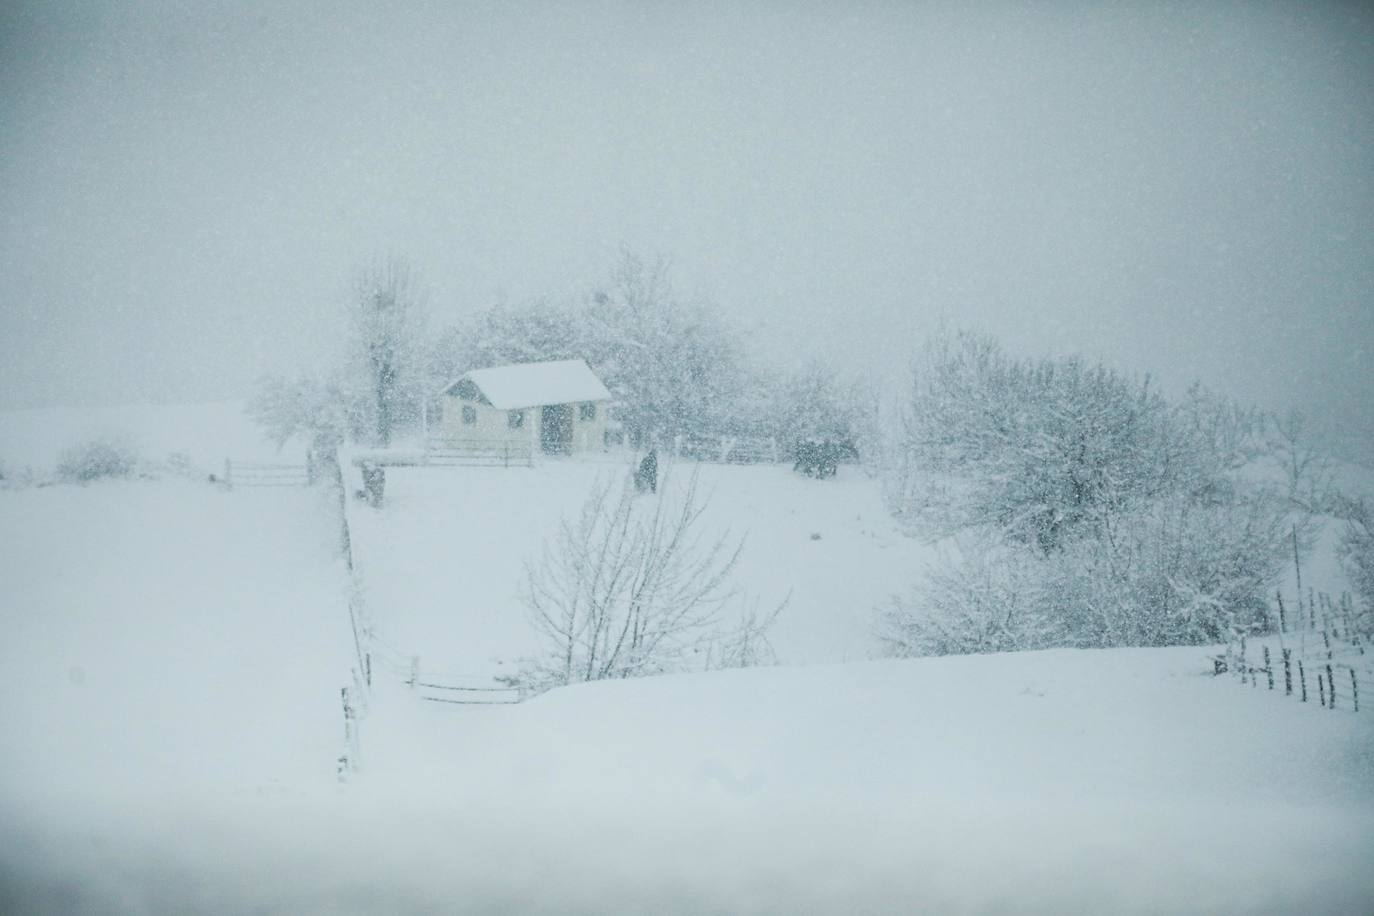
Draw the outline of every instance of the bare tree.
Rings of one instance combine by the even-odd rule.
[[[582,681],[640,676],[699,667],[756,662],[769,654],[763,632],[776,616],[745,615],[739,629],[722,630],[722,608],[738,595],[729,582],[744,545],[727,532],[713,539],[702,530],[701,521],[708,504],[700,495],[695,472],[679,496],[640,497],[622,481],[604,481],[593,488],[576,520],[563,520],[558,535],[547,545],[539,561],[528,565],[525,599],[529,618],[546,648],[540,656],[524,660],[520,674],[513,680],[533,692]]]
[[[1324,513],[1333,508],[1333,464],[1326,450],[1322,447],[1304,414],[1293,409],[1285,415],[1270,417],[1268,423],[1268,449],[1273,458],[1282,468],[1289,499],[1297,507],[1310,514]]]

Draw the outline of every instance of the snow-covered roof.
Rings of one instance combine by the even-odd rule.
[[[471,371],[446,385],[442,391],[446,393],[464,379],[472,381],[492,405],[500,409],[517,409],[574,402],[610,400],[610,392],[582,359],[517,364]]]

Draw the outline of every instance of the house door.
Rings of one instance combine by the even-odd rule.
[[[540,434],[542,450],[551,454],[567,454],[571,451],[572,433],[572,404],[543,406],[542,411]]]

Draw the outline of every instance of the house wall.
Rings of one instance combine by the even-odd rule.
[[[522,445],[532,443],[537,447],[539,440],[539,425],[541,413],[538,408],[525,409],[525,425],[519,429],[510,429],[508,419],[509,411],[463,399],[454,395],[445,395],[442,401],[442,417],[440,438],[492,445]],[[466,426],[462,421],[463,406],[471,407],[476,413],[476,424]]]
[[[441,401],[442,416],[438,434],[439,438],[494,445],[521,444],[530,443],[537,451],[540,447],[541,407],[526,408],[524,426],[520,429],[509,429],[508,411],[472,400],[466,400],[454,394],[446,394]],[[596,414],[592,420],[582,420],[579,403],[572,403],[572,431],[571,452],[577,453],[603,450],[609,402],[595,402]],[[467,425],[462,424],[462,409],[465,405],[476,411],[476,424]]]
[[[592,402],[595,407],[595,418],[590,420],[582,420],[580,406],[578,402],[572,405],[573,417],[573,425],[571,449],[573,453],[598,452],[605,450],[604,438],[610,405],[608,401]]]

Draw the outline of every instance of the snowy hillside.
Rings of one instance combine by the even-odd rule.
[[[536,468],[393,469],[388,475],[386,504],[378,511],[353,501],[350,509],[357,562],[370,619],[380,637],[404,655],[420,655],[426,668],[487,678],[533,647],[520,600],[525,564],[538,561],[545,542],[555,534],[561,518],[574,519],[597,481],[628,478],[629,462],[549,461]],[[792,664],[866,659],[872,655],[870,610],[909,585],[911,577],[935,552],[900,533],[882,506],[877,486],[856,468],[844,468],[836,480],[816,481],[781,466],[700,465],[700,486],[711,502],[703,521],[708,538],[727,533],[744,537],[745,546],[735,576],[742,605],[771,609],[791,596],[770,637],[780,662]],[[682,465],[668,472],[664,498],[675,499],[686,485],[694,466]]]
[[[0,648],[0,792],[7,805],[54,797],[140,796],[155,786],[159,793],[251,792],[283,785],[297,786],[331,779],[339,742],[339,687],[346,683],[352,651],[347,625],[346,579],[335,551],[328,505],[318,491],[228,492],[208,485],[164,480],[0,491],[0,541],[5,547],[0,599],[5,635]]]
[[[1205,649],[1061,651],[906,661],[871,661],[870,611],[940,553],[900,535],[882,510],[876,484],[851,467],[822,482],[776,467],[702,467],[711,530],[747,535],[737,582],[765,607],[793,595],[771,640],[785,666],[590,684],[553,691],[518,706],[468,707],[428,702],[409,690],[395,661],[418,654],[425,668],[486,683],[532,647],[519,600],[523,566],[599,477],[628,473],[624,463],[550,461],[532,469],[408,469],[389,472],[384,507],[349,501],[359,585],[378,648],[373,691],[361,717],[359,766],[345,785],[334,774],[344,741],[340,693],[354,660],[348,617],[349,576],[337,552],[337,506],[323,490],[225,488],[178,479],[0,490],[0,615],[0,912],[972,912],[1361,913],[1374,898],[1374,718],[1211,677]],[[681,466],[669,474],[669,493],[688,477]]]

